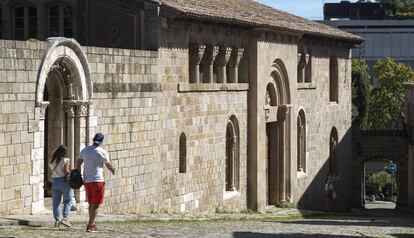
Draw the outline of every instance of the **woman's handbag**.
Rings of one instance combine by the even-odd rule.
[[[44,180],[44,184],[43,188],[46,189],[49,193],[52,189],[52,183],[47,180]]]

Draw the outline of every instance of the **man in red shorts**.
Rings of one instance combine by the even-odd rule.
[[[97,228],[95,222],[96,217],[98,213],[98,208],[103,202],[104,198],[105,184],[103,174],[103,169],[104,165],[115,175],[115,168],[111,165],[108,152],[100,147],[104,139],[104,135],[101,133],[97,133],[93,139],[93,145],[86,147],[81,151],[80,158],[77,163],[77,169],[81,172],[81,165],[84,163],[83,177],[86,194],[89,205],[89,222],[86,231],[89,232],[97,232]]]

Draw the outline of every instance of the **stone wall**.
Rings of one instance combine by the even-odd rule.
[[[337,209],[347,209],[350,202],[351,196],[348,192],[351,188],[351,183],[349,180],[351,175],[350,170],[352,161],[351,148],[351,63],[349,51],[346,47],[339,47],[325,42],[312,44],[312,84],[296,84],[296,88],[291,89],[297,94],[297,103],[294,107],[292,116],[295,123],[298,114],[301,109],[304,110],[306,119],[306,169],[306,173],[297,172],[297,186],[296,197],[299,201],[299,205],[319,209],[323,209],[325,200],[324,185],[324,180],[329,172],[329,156],[330,136],[332,128],[336,128],[338,135],[338,144],[339,154],[336,161],[337,169],[334,184],[338,198],[336,202]],[[329,61],[330,57],[334,52],[338,59],[338,94],[338,103],[329,101]],[[292,131],[292,136],[296,136]]]
[[[39,207],[43,207],[43,194],[41,190],[43,179],[43,164],[34,162],[32,158],[40,158],[44,155],[42,151],[43,141],[39,134],[35,133],[40,125],[34,120],[36,116],[35,107],[35,102],[36,80],[38,72],[45,50],[44,44],[40,43],[36,43],[13,41],[0,41],[0,109],[1,113],[0,118],[0,214],[12,213],[23,214],[35,213],[40,211]]]
[[[118,171],[114,176],[105,170],[106,183],[105,200],[102,212],[111,213],[190,212],[213,212],[217,209],[225,209],[226,205],[236,210],[245,208],[246,178],[246,156],[247,86],[240,86],[241,90],[226,91],[227,89],[209,91],[189,90],[179,91],[179,85],[188,89],[188,54],[186,50],[163,49],[157,52],[87,47],[83,47],[88,59],[93,86],[91,128],[90,138],[94,131],[104,133],[106,137],[103,147],[109,151],[111,159]],[[42,185],[44,169],[43,159],[44,137],[41,113],[35,104],[36,82],[39,71],[47,46],[42,42],[0,41],[0,84],[1,115],[0,132],[0,214],[25,214],[42,212],[44,208],[43,191]],[[240,190],[229,195],[224,192],[226,126],[231,115],[237,118],[240,128]],[[178,173],[179,138],[183,131],[187,138],[187,173]]]

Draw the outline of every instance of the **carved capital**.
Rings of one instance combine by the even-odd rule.
[[[244,49],[240,48],[233,48],[231,54],[231,56],[230,63],[232,67],[238,67],[239,64],[244,54]]]
[[[278,107],[278,121],[284,121],[289,117],[290,113],[290,111],[291,107],[288,105],[282,105]]]
[[[35,110],[35,120],[44,120],[46,116],[46,110],[49,105],[49,102],[42,102],[37,105],[37,110]]]
[[[217,56],[217,60],[215,61],[217,65],[222,66],[226,66],[230,58],[232,52],[232,48],[228,47],[221,47]]]
[[[206,47],[205,45],[191,44],[190,43],[189,50],[189,56],[190,64],[197,65],[199,65],[200,64],[203,57],[205,53]]]
[[[76,117],[86,117],[88,114],[88,105],[84,104],[79,104],[81,105],[77,105],[76,108]]]
[[[217,46],[207,46],[204,55],[204,61],[205,65],[212,65],[215,60],[215,59],[219,52],[219,47]]]
[[[64,107],[65,111],[67,117],[71,118],[75,117],[76,114],[75,105],[69,103],[65,103]]]

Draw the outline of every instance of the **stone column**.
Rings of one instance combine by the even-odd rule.
[[[74,125],[75,130],[74,133],[75,137],[74,150],[74,161],[73,168],[77,167],[76,166],[77,161],[80,157],[80,150],[84,147],[85,143],[85,136],[87,128],[86,127],[86,118],[88,114],[88,106],[86,102],[79,102],[76,106],[76,110],[75,114]],[[81,199],[80,194],[80,190],[75,190],[75,197],[76,203],[80,203]]]
[[[213,76],[214,75],[213,66],[215,59],[218,53],[219,49],[217,46],[207,46],[206,49],[203,59],[203,82],[206,83],[214,83]]]
[[[44,136],[45,115],[49,102],[41,102],[35,109],[35,121],[38,121],[38,130],[34,132],[33,136],[35,141],[33,147],[31,151],[31,166],[32,166],[29,183],[31,187],[32,195],[31,210],[31,214],[37,214],[44,211],[44,195],[43,182],[45,178],[44,173],[44,145],[42,141],[41,141]]]
[[[244,49],[238,48],[233,48],[231,54],[231,56],[228,67],[229,67],[229,76],[228,83],[238,83],[238,67],[242,57],[243,57],[244,51]]]
[[[199,69],[201,61],[205,52],[206,48],[205,44],[200,46],[196,44],[191,44],[189,48],[189,82],[192,83],[200,83],[200,69]]]
[[[219,50],[219,51],[216,62],[217,70],[217,83],[227,83],[227,74],[226,69],[228,62],[230,58],[232,49],[229,47],[221,47]]]
[[[236,148],[237,142],[237,137],[235,136],[233,136],[232,150],[232,157],[233,163],[232,161],[233,167],[233,184],[232,191],[236,191],[237,190],[238,180],[238,166],[239,168],[237,161],[237,146]]]
[[[75,119],[74,121],[76,109],[75,105],[73,101],[66,101],[64,103],[66,118],[66,130],[67,132],[66,136],[67,144],[67,155],[70,159],[71,168],[74,168],[74,155],[75,147],[74,149],[75,143]]]
[[[286,176],[290,176],[288,163],[289,163],[286,148],[287,150],[286,142],[290,139],[286,132],[288,131],[288,121],[290,109],[287,105],[283,105],[278,107],[279,111],[278,112],[278,119],[280,127],[279,137],[280,143],[279,142],[280,148],[280,187],[279,185],[280,191],[280,201],[285,203],[287,196],[286,196],[287,192],[288,182],[291,180]]]

